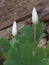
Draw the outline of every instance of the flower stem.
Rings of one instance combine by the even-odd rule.
[[[36,41],[36,24],[34,24],[34,41]]]

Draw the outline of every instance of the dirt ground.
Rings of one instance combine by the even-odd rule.
[[[16,21],[18,23],[18,28],[21,27],[23,24],[26,23],[26,22],[30,24],[32,22],[31,16],[32,16],[31,14],[32,14],[32,9],[33,9],[33,7],[36,7],[37,11],[39,15],[39,19],[40,19],[40,21],[44,21],[44,22],[47,22],[49,24],[49,0],[0,0],[0,36],[6,37],[6,38],[11,39],[12,38],[12,35],[11,35],[11,27],[12,27],[12,23],[13,23],[13,21]],[[48,27],[48,30],[49,30],[49,27]],[[48,26],[49,26],[49,25]]]

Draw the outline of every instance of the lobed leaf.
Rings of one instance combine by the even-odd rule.
[[[0,52],[4,53],[8,53],[7,52],[9,49],[11,45],[10,44],[9,40],[6,39],[1,37],[0,40]]]

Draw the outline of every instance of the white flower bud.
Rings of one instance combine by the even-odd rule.
[[[37,12],[35,8],[33,8],[32,15],[32,20],[33,24],[39,23],[37,22],[39,21]]]
[[[13,24],[12,31],[12,35],[15,36],[17,35],[17,25],[15,21]]]

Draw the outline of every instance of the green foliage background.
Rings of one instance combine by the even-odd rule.
[[[0,40],[0,51],[4,56],[5,54],[6,59],[3,64],[4,65],[49,65],[49,42],[48,45],[47,44],[46,48],[44,48],[40,47],[42,48],[38,47],[38,44],[40,40],[45,34],[44,32],[43,34],[43,32],[45,28],[45,25],[42,21],[40,24],[40,21],[37,25],[36,23],[36,33],[37,37],[36,35],[37,38],[35,43],[34,38],[34,32],[33,27],[34,29],[34,25],[33,23],[32,27],[25,25],[21,30],[21,34],[16,36],[15,38],[10,41],[8,41],[8,40],[1,37]]]

